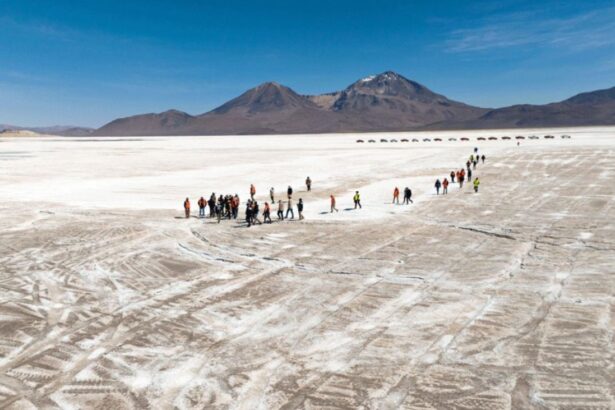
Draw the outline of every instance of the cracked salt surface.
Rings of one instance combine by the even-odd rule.
[[[479,195],[452,183],[447,197],[433,195],[433,181],[463,166],[474,145],[447,141],[448,137],[498,135],[494,130],[459,133],[437,133],[445,142],[388,146],[355,144],[353,135],[175,138],[75,143],[68,139],[0,140],[0,149],[28,154],[0,164],[0,407],[5,408],[307,408],[546,408],[614,408],[613,360],[615,231],[615,188],[607,177],[615,160],[615,128],[590,128],[547,132],[573,135],[571,140],[511,142],[485,141],[478,148],[489,158],[474,171],[482,181]],[[243,228],[232,222],[181,218],[181,200],[216,193],[244,193],[255,182],[259,202],[268,201],[269,186],[284,194],[289,182],[306,204],[306,220]],[[414,205],[391,205],[393,187],[412,187]],[[361,190],[363,209],[351,211],[353,190]],[[329,214],[329,193],[336,194],[339,213]],[[305,192],[302,184],[307,174],[314,180],[312,193]],[[515,134],[542,134],[547,130],[515,130]],[[284,172],[271,172],[271,164],[278,164]]]

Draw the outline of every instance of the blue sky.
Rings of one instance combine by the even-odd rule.
[[[99,126],[117,117],[176,108],[196,115],[207,111],[261,82],[274,80],[305,94],[334,91],[370,74],[393,70],[451,98],[480,106],[496,107],[525,102],[542,103],[560,100],[579,92],[615,86],[615,4],[611,1],[391,1],[243,1],[73,0],[0,0],[0,123],[33,126],[59,124]]]

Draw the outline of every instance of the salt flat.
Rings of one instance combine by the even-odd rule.
[[[405,408],[410,409],[615,408],[615,278],[615,128],[346,135],[75,139],[63,138],[0,139],[0,408],[246,408]],[[265,200],[272,185],[282,194],[290,183],[306,203],[306,220],[246,228],[235,222],[179,218],[184,197],[237,192],[245,202],[250,183],[256,184],[258,200]],[[452,184],[446,197],[433,195],[433,180],[462,167],[476,145],[488,160],[475,171],[482,181],[479,195]],[[443,142],[356,144],[355,138],[425,138],[443,137]],[[476,142],[475,136],[556,135],[556,140]],[[413,188],[415,204],[408,206],[390,204],[395,186]],[[354,189],[362,192],[363,210],[350,210]],[[329,193],[337,194],[339,214],[328,214]],[[302,182],[308,174],[314,182],[312,193],[306,193]],[[469,135],[471,142],[447,140]]]

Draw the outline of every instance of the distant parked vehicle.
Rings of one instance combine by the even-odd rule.
[[[457,139],[455,138],[449,138],[448,141],[457,141]]]
[[[484,141],[487,139],[484,137],[478,137],[477,140],[480,141]]]
[[[547,139],[553,139],[556,138],[552,135],[545,135],[544,138]]]
[[[419,142],[419,140],[415,138],[411,140],[413,141],[411,142]]]
[[[425,142],[429,142],[432,140],[428,138],[424,138],[423,141]]]
[[[462,141],[469,141],[470,139],[466,137],[463,137],[459,139]]]
[[[396,139],[391,139],[390,142],[392,143],[396,143],[399,141]]]
[[[540,138],[539,137],[534,135],[527,137],[532,140],[536,140]]]
[[[360,139],[359,139],[355,141],[357,142],[355,143],[364,143],[364,140]]]
[[[434,141],[439,142],[443,141],[442,140],[441,138],[434,138]]]
[[[367,142],[370,143],[375,143],[376,141],[372,139],[371,139]]]
[[[401,142],[409,142],[409,140],[407,139],[401,139]]]
[[[386,139],[380,139],[380,142],[382,143],[386,143],[389,141]]]
[[[487,139],[489,140],[496,140],[499,138],[492,136]]]
[[[509,140],[512,138],[508,136],[504,136],[500,138],[503,140]]]
[[[522,140],[526,138],[523,136],[516,136],[515,139],[520,140]]]
[[[569,135],[562,135],[561,138],[564,139],[569,139],[572,137]]]

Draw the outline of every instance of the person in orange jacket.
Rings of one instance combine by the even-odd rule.
[[[183,206],[184,206],[185,213],[185,217],[188,218],[190,217],[190,202],[188,197],[187,197],[184,202]]]
[[[203,197],[200,197],[199,201],[198,199],[199,213],[199,217],[205,217],[205,208],[207,203]]]
[[[395,203],[399,204],[399,195],[400,191],[399,191],[398,187],[395,187],[393,194],[393,201],[394,205]]]
[[[330,212],[332,213],[333,211],[338,212],[338,210],[336,207],[336,199],[332,193],[330,196]]]
[[[443,193],[443,195],[446,195],[448,191],[447,190],[449,183],[448,179],[445,177],[442,183]]]
[[[255,187],[252,183],[250,186],[250,195],[252,200],[254,200],[254,195],[255,197],[256,191]]]

